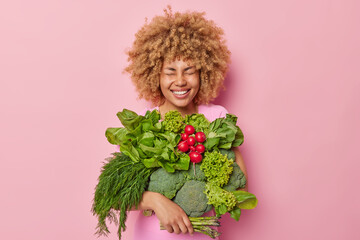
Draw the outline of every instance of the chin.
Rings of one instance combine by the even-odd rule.
[[[177,100],[173,101],[172,102],[173,105],[180,108],[184,108],[192,104],[193,101],[189,99],[189,100],[187,99],[182,101]]]

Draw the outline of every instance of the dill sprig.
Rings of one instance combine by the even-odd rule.
[[[92,208],[92,213],[98,217],[98,222],[96,234],[99,236],[102,235],[106,235],[110,232],[106,224],[106,218],[111,223],[119,224],[118,233],[119,239],[121,239],[121,232],[127,228],[125,224],[127,217],[127,211],[133,207],[137,207],[148,184],[148,179],[155,168],[147,169],[142,162],[135,162],[131,160],[131,158],[120,152],[114,152],[112,157],[106,159],[107,161],[102,168],[101,173],[98,179],[98,183],[95,189],[95,193]],[[117,214],[119,214],[119,222],[117,219]]]

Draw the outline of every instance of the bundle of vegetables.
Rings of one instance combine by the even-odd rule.
[[[114,210],[120,210],[120,219],[118,234],[121,239],[121,230],[125,230],[126,211],[138,205],[143,192],[147,190],[160,193],[177,203],[189,216],[195,230],[216,238],[220,233],[208,226],[218,226],[218,217],[229,212],[234,219],[239,220],[241,209],[250,209],[256,207],[257,199],[253,194],[236,189],[245,187],[246,179],[240,168],[235,162],[235,155],[231,148],[241,145],[243,141],[243,135],[240,129],[236,124],[237,117],[228,113],[226,118],[219,118],[210,123],[202,114],[187,115],[184,119],[178,111],[169,111],[165,116],[164,121],[160,121],[160,115],[157,110],[149,111],[143,117],[129,110],[125,109],[117,114],[124,127],[120,128],[108,128],[105,134],[109,142],[120,146],[121,153],[114,153],[114,158],[104,165],[96,190],[93,206],[93,213],[99,217],[98,235],[109,233],[104,219],[116,220]],[[212,209],[214,206],[217,217],[201,218],[204,213]]]

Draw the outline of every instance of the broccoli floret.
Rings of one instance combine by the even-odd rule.
[[[235,191],[239,188],[244,188],[246,183],[246,178],[244,174],[238,165],[234,162],[233,165],[233,171],[231,175],[230,176],[228,184],[222,188],[228,191]]]
[[[231,175],[230,176],[228,184],[223,187],[223,189],[230,191],[234,191],[238,189],[239,188],[244,188],[246,184],[246,178],[244,174],[238,165],[236,164],[235,159],[235,154],[233,150],[220,149],[220,153],[227,156],[228,159],[232,159],[234,161],[233,166],[233,171]]]
[[[188,216],[193,217],[198,217],[202,215],[206,212],[211,210],[212,206],[208,204],[208,200],[206,194],[204,193],[205,189],[205,182],[195,180],[191,180],[186,182],[178,192],[175,197],[173,201],[179,205],[185,212]]]
[[[231,160],[235,161],[235,157],[236,159],[234,151],[230,149],[219,149],[220,153],[223,155],[227,155],[227,157],[230,161]]]
[[[164,120],[162,123],[164,127],[165,130],[168,131],[178,133],[182,131],[184,127],[184,119],[181,114],[181,113],[175,110],[170,110],[172,111],[168,111],[165,115]]]
[[[195,174],[194,172],[194,168],[193,164],[190,164],[189,168],[190,169],[185,172],[187,173],[185,173],[188,180],[193,180],[204,181],[205,183],[206,178],[203,171],[200,168],[200,164],[195,164]]]
[[[167,172],[164,168],[160,168],[151,174],[148,189],[148,191],[157,192],[162,194],[168,198],[171,199],[175,196],[177,192],[184,184],[186,180],[186,179],[182,171],[176,171],[172,173]]]
[[[228,183],[229,177],[233,170],[232,164],[234,160],[228,160],[228,158],[220,153],[220,152],[215,151],[211,152],[212,153],[206,152],[206,153],[200,168],[204,173],[208,182],[210,182],[220,187]]]

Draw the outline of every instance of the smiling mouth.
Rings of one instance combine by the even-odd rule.
[[[170,91],[176,95],[179,95],[180,96],[184,95],[190,91],[190,89],[182,91],[176,91],[172,90]]]

